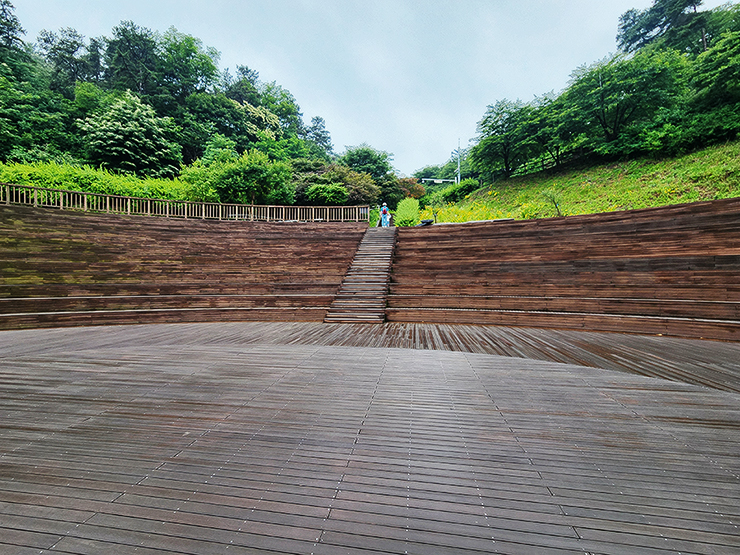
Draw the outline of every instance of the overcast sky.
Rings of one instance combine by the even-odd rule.
[[[112,28],[125,19],[162,33],[172,26],[221,51],[220,69],[246,65],[258,71],[262,81],[275,81],[294,94],[308,123],[313,116],[323,116],[337,152],[364,142],[393,154],[396,170],[408,175],[427,165],[445,163],[459,143],[466,148],[488,105],[504,98],[528,101],[546,92],[563,90],[574,68],[593,62],[616,50],[615,39],[619,15],[630,8],[646,8],[653,3],[649,0],[12,0],[28,41],[35,41],[39,31],[72,27],[86,37],[110,36]],[[714,8],[724,0],[705,0],[704,8]]]

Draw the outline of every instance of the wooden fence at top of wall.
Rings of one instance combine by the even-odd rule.
[[[28,186],[3,183],[0,187],[0,203],[28,205],[39,207],[76,210],[104,213],[152,216],[175,218],[215,220],[239,220],[273,222],[297,221],[302,222],[363,222],[369,220],[369,206],[293,206],[226,204],[122,196]]]

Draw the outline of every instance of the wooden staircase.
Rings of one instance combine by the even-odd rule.
[[[371,227],[366,231],[337,295],[331,305],[324,320],[327,323],[383,323],[385,319],[386,298],[389,284],[391,263],[396,237],[396,227]]]

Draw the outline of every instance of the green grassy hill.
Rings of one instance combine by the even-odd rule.
[[[460,202],[440,208],[437,213],[437,222],[458,222],[502,218],[528,219],[616,211],[735,197],[740,197],[740,141],[712,147],[675,158],[659,160],[646,158],[587,167],[565,169],[559,172],[541,172],[498,182],[473,193]],[[421,218],[433,218],[432,210],[428,208],[421,212]]]

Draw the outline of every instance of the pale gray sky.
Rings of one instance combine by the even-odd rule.
[[[313,116],[323,116],[337,152],[364,142],[393,154],[395,168],[408,175],[426,165],[444,163],[459,142],[466,147],[488,105],[503,98],[528,100],[545,92],[563,90],[574,68],[593,62],[616,50],[615,39],[619,15],[630,8],[648,8],[652,0],[79,0],[12,0],[28,41],[35,41],[39,31],[72,27],[87,37],[110,36],[111,29],[124,19],[162,33],[172,26],[221,51],[220,69],[246,65],[258,71],[263,81],[275,81],[294,94],[308,123]],[[705,0],[703,8],[714,8],[724,0]]]

